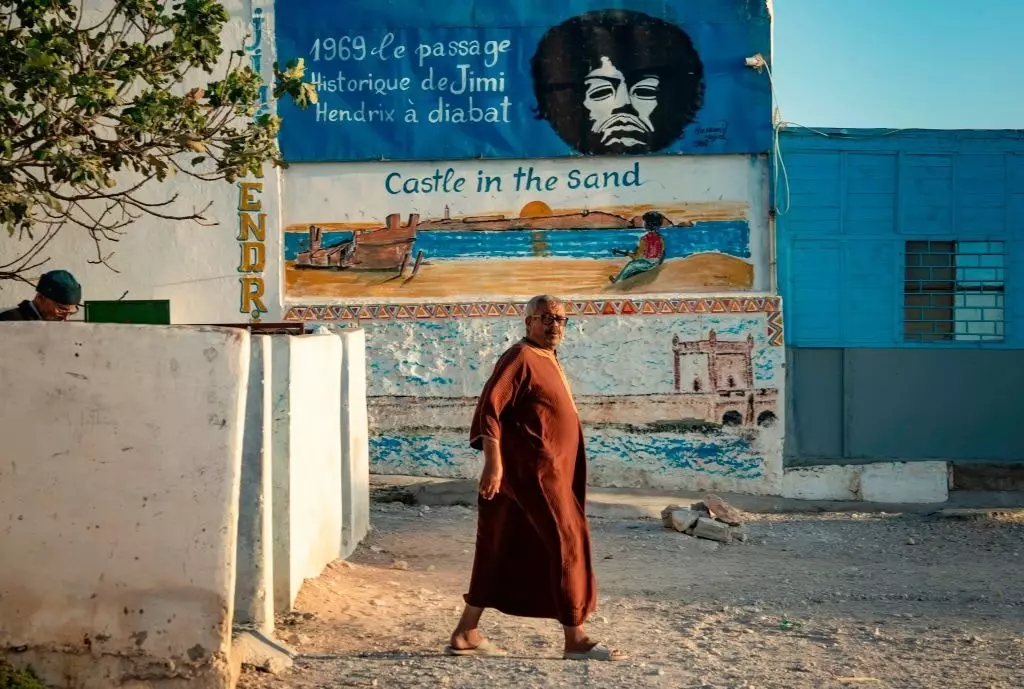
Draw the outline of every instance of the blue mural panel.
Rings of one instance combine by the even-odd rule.
[[[277,4],[275,15],[276,48],[280,63],[303,57],[320,102],[302,111],[286,100],[278,104],[284,123],[279,142],[288,162],[513,158],[660,153],[764,153],[771,149],[771,98],[768,77],[745,66],[744,59],[758,53],[770,60],[770,20],[764,0],[708,0],[525,2],[518,0],[429,4],[418,0],[353,0],[331,3],[320,0],[291,0]]]
[[[647,433],[589,429],[585,429],[585,444],[592,469],[614,467],[617,472],[638,469],[653,475],[682,471],[692,472],[708,477],[720,477],[743,480],[758,480],[765,476],[765,459],[747,434],[726,431],[713,435],[698,433]],[[475,476],[483,455],[470,448],[465,433],[436,432],[406,434],[390,433],[372,434],[369,439],[373,471],[385,474],[404,474],[449,477]]]

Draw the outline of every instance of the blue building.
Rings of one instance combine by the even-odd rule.
[[[956,463],[1024,463],[1024,446],[1019,427],[1024,405],[1024,131],[861,130],[785,128],[781,130],[776,183],[778,281],[786,308],[788,399],[785,461],[787,466],[860,463],[875,460],[948,460]]]

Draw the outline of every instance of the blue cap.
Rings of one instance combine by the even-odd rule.
[[[41,276],[37,285],[36,291],[43,296],[59,304],[66,305],[80,305],[82,294],[81,286],[72,274],[63,270],[56,270],[45,273]]]

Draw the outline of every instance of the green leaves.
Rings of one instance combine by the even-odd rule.
[[[94,232],[115,229],[144,213],[160,215],[166,204],[139,201],[134,195],[147,177],[160,182],[180,171],[207,180],[235,180],[260,172],[264,163],[282,164],[276,140],[281,119],[261,109],[268,90],[246,54],[233,47],[226,51],[221,38],[231,17],[218,0],[112,0],[109,14],[86,17],[78,24],[78,0],[0,0],[0,125],[0,223],[11,237],[40,223],[71,222]],[[302,108],[317,102],[316,87],[303,81],[306,69],[302,59],[290,62],[282,69],[273,64],[273,98],[290,98]],[[107,212],[84,211],[90,202],[99,203]],[[202,78],[220,65],[217,79]],[[137,181],[117,173],[139,174]]]
[[[275,78],[274,98],[279,99],[287,94],[299,107],[304,109],[311,104],[315,104],[318,98],[316,88],[313,84],[302,81],[305,73],[304,59],[299,58],[288,62],[284,71],[280,70],[279,65],[275,62],[273,66]]]

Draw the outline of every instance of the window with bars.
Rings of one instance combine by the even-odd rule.
[[[1004,241],[907,241],[905,249],[904,317],[904,340],[914,342],[945,341],[1002,341],[1004,336]]]

